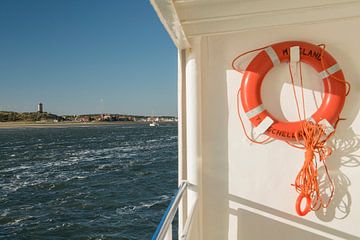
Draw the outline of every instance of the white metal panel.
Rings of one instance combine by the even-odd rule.
[[[175,1],[175,7],[181,22],[189,22],[210,19],[220,19],[226,17],[245,15],[256,15],[262,13],[275,13],[286,10],[301,10],[305,11],[311,8],[316,8],[330,6],[338,6],[339,4],[356,3],[358,0],[319,0],[315,1],[311,0],[298,0],[294,1],[284,0],[234,0],[230,1],[216,0],[212,1],[206,0],[192,0],[190,1]]]
[[[203,79],[202,90],[203,188],[203,207],[204,239],[253,239],[343,239],[360,240],[360,230],[357,226],[360,221],[360,154],[360,111],[360,66],[357,60],[360,53],[360,47],[357,43],[360,33],[356,31],[360,25],[360,18],[351,18],[340,22],[323,22],[311,25],[301,25],[295,28],[289,27],[250,31],[245,34],[228,34],[208,37],[206,64],[202,68]],[[297,217],[294,207],[297,194],[291,185],[302,164],[304,153],[300,150],[292,148],[280,141],[275,141],[267,145],[255,145],[248,142],[244,135],[236,113],[236,92],[239,86],[241,77],[235,77],[229,74],[231,60],[239,53],[273,43],[290,39],[294,39],[318,43],[326,43],[328,51],[334,55],[344,71],[346,78],[352,85],[352,91],[347,100],[342,116],[346,117],[347,121],[341,122],[337,130],[337,136],[333,142],[340,144],[328,161],[328,165],[336,186],[336,193],[333,203],[326,211],[312,212],[305,217]],[[296,120],[296,112],[291,98],[283,99],[279,97],[282,93],[277,91],[276,83],[281,79],[290,79],[284,65],[283,72],[279,72],[274,69],[269,73],[270,83],[266,91],[273,100],[272,105],[283,105],[279,112],[290,111],[294,120]],[[311,83],[313,79],[322,80],[309,72],[309,77],[305,76],[304,81]],[[319,85],[306,85],[306,92],[311,93],[310,89],[318,89]],[[281,68],[281,64],[276,68]]]
[[[212,35],[252,30],[261,28],[261,29],[278,26],[283,26],[305,24],[309,24],[326,21],[337,21],[360,16],[359,8],[360,4],[360,0],[316,0],[318,1],[306,0],[291,1],[285,0],[229,0],[225,1],[219,0],[180,0],[176,1],[166,0],[150,0],[161,20],[177,47],[181,49],[190,47],[188,39],[195,36]]]
[[[279,8],[281,9],[254,12],[233,14],[229,13],[218,17],[214,17],[210,15],[206,17],[192,20],[183,19],[181,24],[187,37],[189,38],[200,35],[208,35],[221,34],[242,31],[246,31],[261,28],[261,29],[277,26],[283,26],[292,25],[307,24],[332,20],[337,21],[348,18],[356,17],[360,16],[360,12],[358,10],[360,6],[360,1],[353,1],[351,2],[345,2],[315,6],[307,6],[296,8]],[[230,9],[236,9],[239,4],[233,7],[229,6],[229,10],[223,10],[225,11],[230,11]],[[286,1],[290,3],[294,1]]]

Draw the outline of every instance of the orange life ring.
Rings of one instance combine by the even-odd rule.
[[[299,41],[289,41],[274,44],[266,48],[255,56],[246,69],[243,76],[241,84],[241,100],[244,111],[254,127],[258,126],[265,118],[269,117],[275,122],[266,130],[265,134],[273,138],[282,140],[291,141],[296,140],[295,134],[300,128],[303,121],[289,122],[279,121],[263,107],[261,96],[261,86],[264,78],[271,68],[280,63],[290,61],[290,48],[296,46],[300,46],[300,61],[313,67],[320,75],[323,80],[324,92],[323,100],[319,108],[311,117],[310,120],[318,123],[325,118],[333,127],[338,120],[345,102],[346,92],[345,78],[343,73],[336,61],[330,54],[317,45]],[[336,81],[333,77],[344,81]]]

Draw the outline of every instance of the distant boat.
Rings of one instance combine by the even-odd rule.
[[[154,122],[152,122],[148,125],[151,127],[155,127],[159,126],[159,123],[152,121]]]

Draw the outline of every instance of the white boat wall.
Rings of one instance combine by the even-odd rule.
[[[360,87],[360,0],[354,0],[237,0],[151,0],[153,7],[179,50],[178,76],[179,122],[179,181],[186,180],[191,184],[179,207],[179,237],[183,232],[187,218],[191,215],[193,207],[197,201],[188,239],[194,240],[315,239],[337,239],[360,240]],[[330,174],[335,184],[335,195],[331,204],[327,209],[311,212],[302,218],[295,213],[295,202],[298,196],[292,184],[304,161],[304,152],[277,140],[265,145],[252,144],[246,139],[237,115],[236,96],[241,80],[241,74],[232,70],[231,61],[240,53],[271,44],[291,40],[305,41],[316,44],[325,43],[327,51],[335,57],[351,85],[351,89],[341,116],[347,120],[339,123],[335,137],[331,140],[336,148],[327,162]],[[291,121],[298,120],[287,64],[282,64],[268,72],[262,88],[262,98],[265,107],[279,119]],[[321,101],[323,87],[319,76],[310,66],[303,64],[304,85],[307,111],[311,115]],[[242,58],[243,68],[255,54]],[[251,129],[249,121],[244,117],[247,129]]]

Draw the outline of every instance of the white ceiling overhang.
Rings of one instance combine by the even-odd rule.
[[[317,22],[346,19],[360,16],[360,0],[150,0],[165,27],[169,33],[177,47],[181,49],[190,47],[188,39],[193,37],[245,31],[254,29],[281,26],[303,24],[309,24]]]

